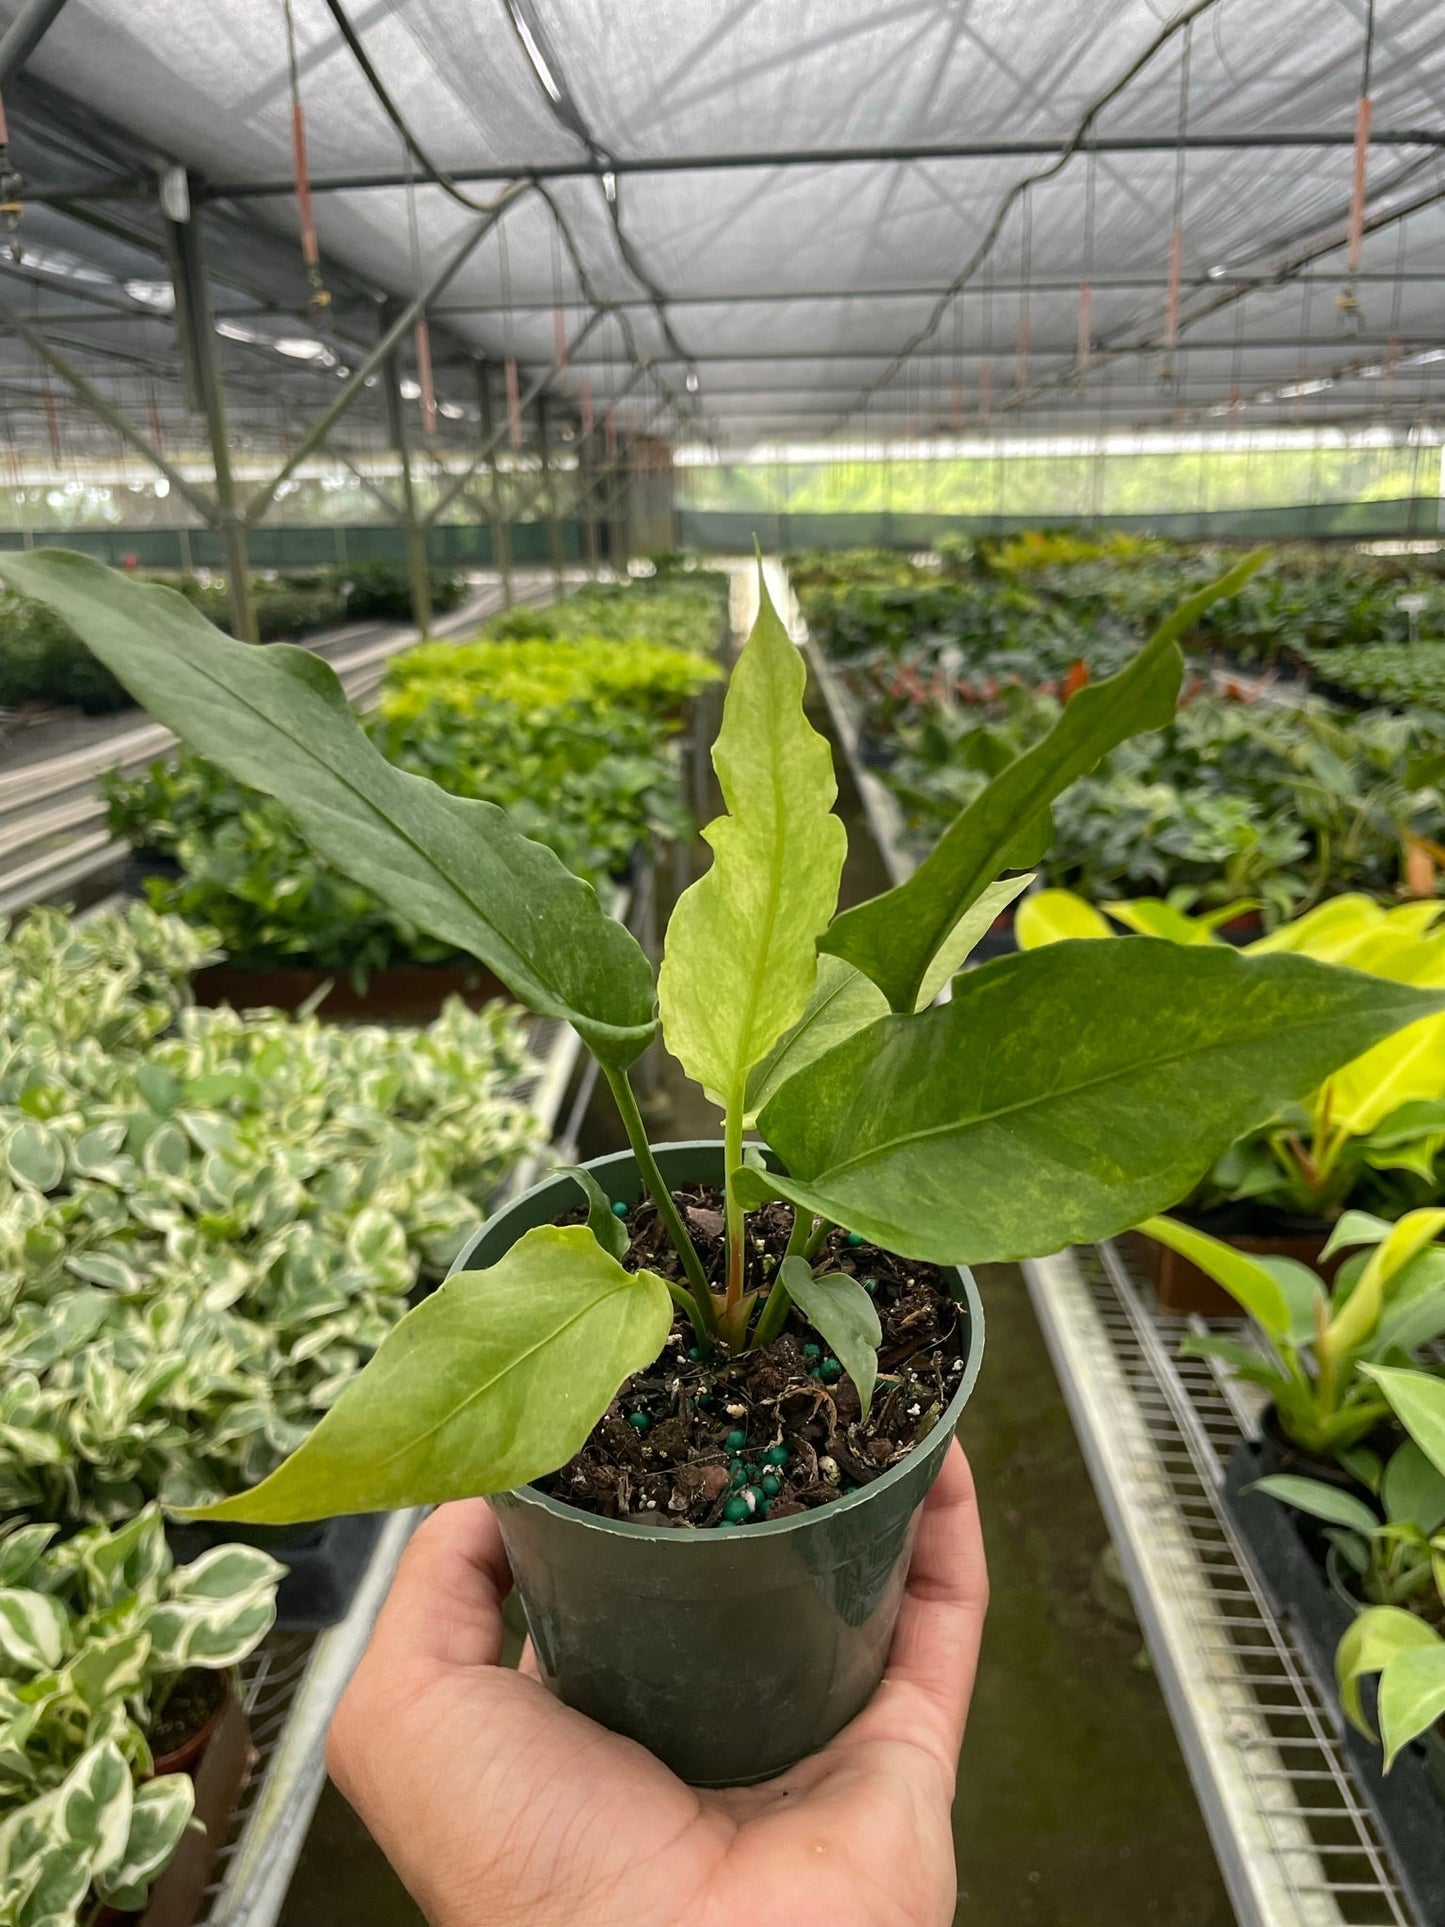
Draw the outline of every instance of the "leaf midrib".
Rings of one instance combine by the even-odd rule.
[[[1162,1069],[1204,1054],[1204,1050],[1181,1049],[1134,1061],[1078,1083],[976,1114],[962,1121],[948,1122],[901,1134],[828,1168],[817,1178],[806,1181],[813,1184],[826,1182],[918,1143],[950,1135],[961,1134],[1025,1111],[1095,1091],[1141,1070]],[[1232,1038],[1228,1044],[1206,1045],[1205,1050],[1245,1047],[1277,1027],[1277,1019],[1271,1024],[1261,1023],[1258,1029]],[[1334,1028],[1339,1018],[1323,1015],[1292,1025],[1297,1032]]]
[[[487,1393],[504,1378],[520,1369],[543,1348],[558,1341],[582,1319],[597,1309],[607,1298],[632,1288],[638,1279],[655,1277],[644,1271],[627,1275],[625,1282],[609,1284],[560,1324],[477,1385],[442,1417],[418,1433],[413,1433],[406,1442],[374,1465],[373,1470],[380,1473],[423,1446],[446,1426],[453,1423],[479,1398]]]

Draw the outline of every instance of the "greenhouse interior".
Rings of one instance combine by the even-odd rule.
[[[0,0],[0,1927],[1374,1927],[1445,1927],[1445,10],[1414,0],[208,0]]]

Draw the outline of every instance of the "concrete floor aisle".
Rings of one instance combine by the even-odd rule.
[[[959,1893],[955,1927],[1231,1927],[1235,1919],[1125,1592],[1112,1571],[1106,1530],[1019,1272],[1000,1265],[980,1273],[987,1325],[985,1368],[959,1431],[977,1479],[989,1557],[992,1601],[955,1806]],[[421,1917],[341,1799],[328,1786],[288,1899],[282,1927],[423,1927]],[[845,905],[876,893],[888,883],[840,754],[834,750],[851,849],[842,887]],[[659,1137],[720,1136],[719,1115],[664,1057]],[[587,1119],[583,1156],[594,1156],[626,1145],[604,1091]],[[690,870],[703,868],[707,852],[695,845]],[[826,712],[817,703],[812,720],[826,732]],[[688,879],[664,869],[663,887]]]

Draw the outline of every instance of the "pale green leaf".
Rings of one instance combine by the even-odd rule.
[[[1410,1437],[1421,1449],[1440,1473],[1445,1476],[1445,1380],[1423,1371],[1364,1364],[1360,1369],[1378,1384],[1390,1406]]]
[[[1353,1209],[1344,1212],[1336,1222],[1322,1251],[1322,1258],[1327,1259],[1342,1249],[1359,1245],[1376,1245],[1388,1236],[1392,1226],[1391,1222],[1368,1212]]]
[[[1038,1256],[1114,1233],[1186,1195],[1228,1145],[1316,1087],[1332,1067],[1430,1006],[1435,995],[1291,956],[1249,960],[1224,947],[1186,947],[1135,938],[1119,943],[1067,942],[989,964],[956,978],[951,1002],[912,1017],[886,1017],[814,1061],[776,1093],[759,1117],[760,1130],[786,1166],[787,1177],[740,1176],[749,1202],[773,1192],[839,1222],[902,1255],[944,1264]]]
[[[877,1375],[877,1353],[882,1335],[879,1317],[872,1299],[858,1281],[846,1273],[829,1273],[814,1277],[809,1261],[797,1255],[785,1259],[777,1275],[792,1301],[810,1325],[819,1332],[851,1378],[859,1394],[863,1416],[867,1418]]]
[[[1436,1645],[1445,1650],[1438,1636],[1424,1620],[1398,1607],[1373,1607],[1359,1614],[1347,1629],[1336,1651],[1335,1666],[1343,1710],[1353,1725],[1368,1737],[1374,1737],[1364,1715],[1360,1697],[1360,1682],[1367,1674],[1380,1672],[1398,1654],[1411,1648]]]
[[[1428,1539],[1445,1523],[1445,1475],[1412,1439],[1407,1439],[1391,1456],[1383,1475],[1381,1494],[1387,1518],[1393,1523],[1405,1523],[1417,1526]]]
[[[64,1142],[60,1135],[45,1124],[27,1119],[18,1126],[10,1140],[6,1156],[9,1172],[16,1183],[44,1193],[52,1191],[62,1182],[66,1163]]]
[[[557,1166],[557,1175],[573,1177],[583,1191],[588,1206],[587,1225],[598,1242],[619,1263],[626,1257],[631,1241],[626,1226],[612,1211],[611,1202],[593,1173],[581,1166]]]
[[[1021,874],[1000,879],[985,889],[958,921],[929,964],[918,993],[915,1007],[921,1009],[931,1004],[1003,913],[1033,881],[1034,872],[1026,871]]]
[[[751,1070],[746,1093],[746,1122],[752,1123],[758,1111],[788,1079],[837,1044],[888,1013],[887,1001],[871,980],[839,958],[825,954],[818,957],[818,973],[814,990],[804,1014]]]
[[[1281,1342],[1289,1336],[1294,1322],[1290,1302],[1277,1276],[1259,1258],[1178,1220],[1157,1216],[1144,1220],[1137,1228],[1146,1236],[1186,1257],[1226,1290],[1246,1314],[1253,1318],[1271,1338]]]
[[[679,899],[669,924],[658,988],[665,1039],[687,1073],[740,1117],[750,1071],[806,1010],[817,978],[817,941],[833,914],[847,844],[842,822],[831,813],[837,789],[828,744],[812,727],[802,709],[806,674],[803,658],[782,627],[760,578],[760,613],[728,683],[721,727],[711,752],[728,812],[702,831],[713,850],[712,866]]]
[[[1093,905],[1074,893],[1059,887],[1037,891],[1021,903],[1015,917],[1015,933],[1020,949],[1029,950],[1067,939],[1108,939],[1114,935],[1107,920]]]
[[[1191,917],[1164,900],[1147,899],[1108,900],[1103,906],[1108,915],[1136,933],[1185,944],[1199,944],[1217,941],[1207,920]]]
[[[84,1753],[62,1783],[58,1807],[60,1823],[74,1851],[84,1855],[93,1877],[103,1874],[121,1859],[129,1834],[133,1797],[131,1769],[115,1742],[106,1740]]]
[[[194,1809],[195,1790],[193,1781],[186,1774],[172,1774],[144,1782],[135,1791],[126,1843],[120,1856],[95,1880],[100,1899],[123,1912],[137,1911],[143,1906],[149,1886],[173,1859]]]
[[[1382,1743],[1385,1751],[1384,1768],[1388,1773],[1401,1749],[1430,1729],[1445,1713],[1445,1643],[1438,1640],[1433,1645],[1420,1645],[1400,1652],[1385,1665],[1380,1677],[1378,1705]]]
[[[592,886],[571,875],[551,850],[520,835],[503,810],[488,802],[454,797],[388,763],[362,731],[330,666],[309,650],[278,644],[259,648],[221,636],[178,592],[126,579],[85,556],[59,550],[0,553],[0,575],[18,592],[44,603],[64,619],[151,714],[237,779],[281,800],[317,851],[422,929],[480,958],[525,1003],[541,1014],[572,1023],[605,1063],[630,1064],[654,1033],[652,971],[641,948],[621,924],[603,913]]]
[[[1178,640],[1213,602],[1236,591],[1261,563],[1262,553],[1245,558],[1224,576],[1185,601],[1158,630],[1134,660],[1113,676],[1083,688],[1068,702],[1048,736],[1008,764],[960,814],[911,877],[900,886],[839,916],[822,940],[821,947],[852,962],[881,987],[895,1013],[913,1011],[932,959],[967,909],[1010,862],[1022,828],[1035,820],[1063,790],[1127,737],[1168,724],[1175,711],[1184,666]]]
[[[32,1673],[54,1670],[62,1662],[69,1630],[69,1622],[63,1606],[49,1594],[18,1588],[0,1591],[0,1652],[14,1664]]]
[[[664,1281],[649,1272],[627,1273],[584,1227],[542,1226],[528,1231],[497,1264],[484,1271],[456,1274],[401,1321],[296,1452],[256,1489],[207,1508],[198,1516],[284,1523],[468,1497],[521,1485],[561,1465],[578,1450],[625,1378],[655,1360],[671,1327],[672,1301]]]

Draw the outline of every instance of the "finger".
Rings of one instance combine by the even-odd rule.
[[[936,1734],[950,1763],[957,1758],[972,1690],[988,1597],[986,1562],[972,1475],[961,1447],[955,1439],[924,1506],[885,1677],[885,1687],[907,1686],[922,1696],[935,1718]]]
[[[495,1516],[485,1499],[457,1501],[440,1507],[416,1531],[400,1562],[371,1642],[372,1652],[384,1654],[390,1663],[422,1659],[450,1667],[485,1667],[499,1664],[503,1641],[501,1602],[511,1587],[511,1576]]]

